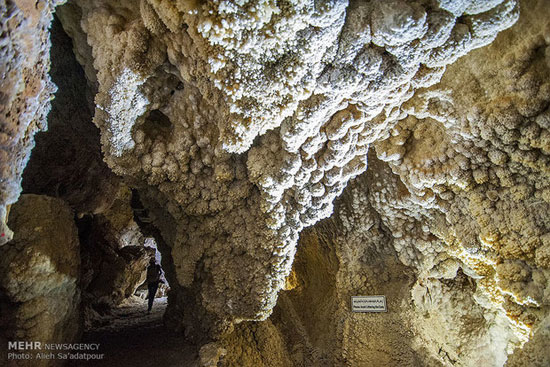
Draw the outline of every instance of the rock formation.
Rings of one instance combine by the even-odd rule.
[[[490,308],[478,303],[475,297],[476,283],[460,271],[455,276],[444,279],[435,278],[419,279],[417,275],[418,269],[402,264],[394,248],[395,240],[383,222],[382,217],[373,207],[376,181],[374,176],[384,172],[383,163],[370,156],[370,166],[378,168],[351,182],[339,200],[333,216],[302,233],[291,279],[282,293],[271,317],[264,323],[243,323],[235,327],[235,332],[222,342],[227,351],[224,365],[231,366],[378,366],[470,366],[475,365],[502,366],[506,360],[508,347],[518,342],[511,321],[496,307]],[[365,294],[385,294],[388,302],[388,313],[376,314],[359,314],[350,312],[350,296]]]
[[[71,156],[71,149],[59,149],[59,140],[81,133],[74,153],[93,168],[48,159],[52,149],[40,147],[29,165],[26,191],[59,196],[75,209],[91,239],[105,241],[113,259],[135,250],[115,244],[139,225],[145,236],[155,236],[171,288],[166,323],[202,345],[202,364],[235,366],[346,365],[493,365],[543,364],[549,312],[550,210],[550,25],[546,0],[274,1],[73,0],[55,9],[82,69],[72,63],[73,77],[60,81],[60,100],[77,101],[84,112],[73,126],[66,121],[81,108],[53,110],[50,143],[60,157]],[[6,70],[0,97],[2,125],[0,220],[3,244],[12,237],[5,223],[6,212],[20,192],[19,182],[37,129],[42,129],[53,89],[47,75],[49,43],[47,29],[55,2],[40,1],[33,7],[22,1],[0,3],[5,11],[1,70]],[[349,313],[350,295],[386,293],[391,313],[375,316]],[[126,294],[136,283],[129,276],[114,282],[108,293]],[[91,111],[86,93],[94,94],[95,111]],[[114,191],[127,195],[113,205]],[[99,263],[91,250],[86,259]]]
[[[0,306],[2,317],[0,321],[0,340],[3,364],[7,361],[7,354],[8,341],[16,341],[20,340],[45,343],[66,343],[77,342],[80,335],[80,256],[78,236],[71,209],[60,199],[36,195],[23,195],[12,208],[9,218],[9,224],[15,234],[13,240],[3,246],[0,261]],[[63,361],[10,360],[11,365],[26,366],[61,366]]]
[[[85,296],[86,303],[93,308],[104,310],[119,304],[125,299],[133,295],[138,287],[145,281],[146,271],[150,257],[154,255],[154,249],[137,244],[125,246],[120,246],[120,240],[111,222],[100,216],[96,216],[79,221],[81,245],[81,255],[83,266],[83,280],[81,286]]]
[[[99,141],[99,130],[92,123],[93,104],[88,103],[95,86],[87,82],[84,71],[72,53],[72,42],[57,19],[51,25],[51,78],[58,88],[48,116],[48,130],[36,135],[36,143],[23,175],[22,192],[54,196],[64,200],[77,214],[77,226],[79,230],[81,269],[82,279],[79,285],[82,292],[84,322],[87,327],[100,318],[98,313],[109,312],[111,308],[134,294],[139,285],[144,282],[146,269],[150,256],[154,254],[154,250],[143,247],[145,240],[135,222],[131,205],[131,190],[120,182],[103,161]]]
[[[141,1],[139,8],[131,2],[74,1],[58,11],[65,28],[75,42],[76,55],[98,84],[94,122],[100,129],[105,159],[110,168],[137,188],[171,254],[170,282],[196,289],[194,300],[217,325],[210,331],[215,334],[227,327],[226,321],[267,318],[292,264],[299,231],[332,213],[332,200],[340,194],[349,180],[365,170],[368,145],[388,132],[390,120],[401,114],[399,106],[413,95],[415,90],[436,83],[447,65],[470,50],[491,42],[498,32],[514,23],[518,15],[516,1],[470,3],[429,7],[397,1],[390,3],[331,2],[235,3],[228,1],[198,5],[185,2]]]
[[[46,117],[50,109],[50,101],[56,89],[48,74],[50,64],[49,55],[50,45],[48,28],[52,19],[52,13],[56,5],[62,2],[57,0],[19,1],[1,0],[0,5],[1,22],[0,73],[2,77],[0,83],[0,151],[0,190],[0,246],[9,241],[13,234],[6,224],[10,205],[17,201],[20,191],[21,178],[23,170],[27,163],[33,144],[33,137],[36,132],[47,128]]]
[[[475,301],[487,309],[499,309],[510,321],[520,344],[527,340],[531,326],[539,323],[548,312],[548,265],[545,261],[549,224],[547,214],[549,210],[548,189],[550,141],[547,119],[550,96],[548,47],[550,39],[546,2],[525,2],[519,22],[487,47],[476,51],[449,67],[440,84],[423,90],[402,106],[404,113],[386,139],[375,143],[376,155],[388,163],[393,173],[400,177],[389,187],[382,174],[375,205],[395,239],[395,247],[403,263],[416,267],[420,278],[453,278],[458,267],[476,281]],[[403,184],[408,192],[398,189]]]
[[[119,178],[112,173],[103,161],[100,148],[99,131],[92,123],[93,109],[93,87],[87,81],[83,70],[76,60],[72,51],[72,41],[63,30],[58,20],[54,20],[50,28],[52,48],[50,52],[51,68],[49,73],[53,81],[58,87],[48,115],[48,124],[47,131],[38,133],[35,137],[36,144],[23,175],[23,192],[41,194],[62,198],[72,207],[79,216],[102,213],[111,206],[119,188]]]

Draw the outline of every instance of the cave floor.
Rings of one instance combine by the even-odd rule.
[[[115,366],[119,367],[128,366],[136,367],[163,366],[169,367],[176,366],[181,367],[196,366],[198,355],[196,347],[187,342],[183,335],[174,333],[164,327],[162,317],[167,305],[166,298],[156,299],[151,314],[146,314],[147,301],[139,299],[113,310],[112,314],[102,320],[102,325],[85,332],[82,339],[82,343],[100,343],[99,353],[104,355],[102,360],[76,361],[69,366]]]

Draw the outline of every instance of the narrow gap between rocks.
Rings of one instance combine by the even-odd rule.
[[[93,102],[90,98],[92,88],[74,54],[72,41],[63,29],[59,20],[55,18],[51,28],[51,78],[58,88],[48,119],[48,130],[36,135],[36,145],[23,176],[23,193],[38,198],[47,198],[70,208],[74,214],[74,222],[78,238],[77,261],[71,270],[78,274],[78,289],[74,299],[79,303],[74,329],[78,329],[77,342],[99,347],[86,353],[94,355],[93,359],[69,361],[68,366],[192,366],[197,358],[197,348],[184,338],[183,333],[173,331],[165,326],[163,318],[168,302],[167,295],[169,286],[163,272],[152,311],[147,313],[147,268],[152,260],[161,265],[161,255],[153,238],[140,229],[148,224],[147,213],[137,195],[108,169],[103,160],[100,144],[99,131],[93,123]],[[147,127],[151,134],[170,132],[170,122],[162,112],[155,110],[147,118]]]

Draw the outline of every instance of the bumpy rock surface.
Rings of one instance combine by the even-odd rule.
[[[540,367],[550,365],[550,354],[547,352],[550,347],[550,319],[547,317],[538,327],[532,339],[525,345],[523,349],[515,352],[508,360],[506,366],[509,367]]]
[[[550,225],[550,169],[550,29],[547,0],[523,0],[516,0],[412,1],[266,1],[73,0],[58,12],[89,82],[97,92],[94,118],[107,166],[134,189],[136,221],[148,234],[156,237],[172,289],[166,322],[205,342],[219,340],[204,349],[205,359],[216,360],[222,347],[228,352],[221,362],[230,365],[472,365],[502,366],[511,352],[510,365],[517,365],[531,350],[527,363],[543,365],[549,313]],[[29,96],[16,89],[2,88],[2,109],[24,117],[1,123],[10,143],[3,145],[0,218],[18,193],[17,181],[37,125],[46,110],[45,93]],[[374,316],[349,314],[349,295],[387,292],[391,313]],[[368,160],[369,169],[344,198],[336,218],[303,235],[304,257],[290,273],[300,231],[333,213],[333,201],[351,180],[366,170]],[[37,27],[38,38],[2,37],[13,44],[32,48],[45,36],[44,27]],[[36,116],[23,113],[11,101],[15,98],[41,108]],[[245,320],[264,320],[272,312],[278,292],[286,285],[289,291],[282,293],[272,317],[259,324]],[[44,62],[36,64],[37,80],[47,81]],[[25,7],[9,5],[15,14],[23,14]],[[46,20],[49,8],[37,7]],[[10,74],[15,83],[28,83]],[[6,49],[12,56],[24,51]],[[375,339],[386,331],[387,338]]]
[[[383,216],[374,209],[381,186],[379,176],[387,180],[385,188],[391,187],[390,181],[399,182],[399,178],[392,174],[389,165],[369,156],[370,171],[350,183],[341,199],[337,200],[337,209],[332,217],[303,232],[293,270],[270,318],[262,323],[244,323],[235,327],[234,333],[223,342],[228,352],[224,360],[227,366],[255,365],[260,366],[371,366],[504,366],[509,352],[514,351],[507,365],[545,366],[547,353],[541,351],[547,346],[548,321],[536,327],[534,337],[521,349],[514,349],[525,335],[518,331],[516,322],[503,311],[502,304],[485,302],[484,289],[477,285],[478,281],[457,268],[447,274],[434,271],[443,267],[441,263],[427,276],[423,276],[415,265],[406,266],[398,259],[394,244],[400,240],[393,237],[384,223]],[[350,296],[382,293],[388,297],[388,314],[354,314],[350,312]],[[455,260],[446,259],[447,266],[452,269]],[[405,187],[401,186],[401,194],[405,193]]]
[[[77,55],[90,77],[99,84],[94,121],[100,129],[102,145],[110,168],[140,190],[141,198],[169,249],[172,262],[170,283],[194,289],[194,300],[210,314],[221,320],[263,319],[268,316],[291,268],[299,231],[332,213],[332,200],[340,194],[349,180],[365,170],[368,145],[388,133],[390,123],[403,113],[399,107],[418,89],[436,84],[448,64],[473,49],[490,43],[499,31],[512,25],[519,15],[516,1],[466,1],[458,3],[438,1],[428,6],[413,2],[290,1],[278,3],[271,1],[226,1],[199,3],[180,1],[142,0],[139,7],[132,1],[74,1],[59,11],[64,27],[75,41]]]
[[[50,101],[55,88],[48,74],[50,64],[49,57],[50,44],[48,28],[50,24],[54,7],[64,1],[57,0],[18,1],[0,0],[0,9],[0,130],[0,246],[9,241],[13,234],[6,224],[9,208],[17,199],[21,190],[21,176],[29,158],[30,152],[34,144],[33,136],[38,131],[46,129],[46,117],[50,109]]]
[[[80,257],[78,236],[71,209],[61,200],[45,196],[31,195],[23,195],[12,208],[9,218],[9,224],[15,234],[13,240],[2,247],[2,255],[0,259],[0,305],[2,317],[0,321],[0,341],[2,352],[6,352],[8,341],[20,340],[47,343],[69,343],[78,341],[80,330]],[[64,362],[59,360],[41,361],[16,361],[12,359],[10,363],[23,366],[57,366]],[[3,361],[7,361],[7,355],[2,355]]]
[[[549,61],[550,28],[547,3],[543,1],[525,1],[519,21],[513,28],[502,33],[490,46],[476,51],[449,67],[440,84],[420,91],[402,107],[403,112],[386,139],[374,144],[378,157],[388,163],[395,177],[380,170],[378,182],[374,184],[374,206],[395,238],[395,247],[402,262],[418,269],[419,279],[453,278],[458,268],[476,281],[474,301],[486,309],[496,309],[511,322],[517,339],[516,345],[524,343],[529,336],[531,326],[539,323],[549,312],[549,277],[547,256],[550,227],[549,217],[550,129],[548,118],[550,102]]]
[[[351,182],[341,199],[337,199],[337,209],[332,217],[303,232],[292,274],[270,318],[263,323],[246,323],[236,326],[234,333],[223,342],[228,352],[223,362],[228,366],[437,366],[502,366],[506,359],[508,346],[517,340],[510,321],[495,307],[486,309],[475,301],[475,282],[462,273],[450,279],[417,279],[415,267],[404,265],[398,260],[393,238],[374,207],[374,189],[368,182],[376,182],[373,176],[382,170],[384,164],[371,157],[371,167],[379,168]],[[350,296],[383,294],[387,296],[388,312],[377,314],[358,314],[350,312]]]
[[[134,221],[134,215],[130,205],[131,197],[131,191],[122,184],[120,190],[114,198],[111,207],[99,214],[93,215],[87,215],[77,221],[81,243],[82,277],[81,286],[83,294],[83,303],[85,315],[85,323],[87,327],[99,320],[101,315],[122,303],[127,298],[134,295],[139,286],[145,281],[146,271],[150,258],[155,256],[155,249],[151,247],[144,247],[145,239]]]
[[[50,51],[51,65],[50,73],[52,80],[58,87],[48,118],[48,131],[38,133],[35,137],[36,143],[29,161],[24,171],[22,185],[24,193],[42,194],[62,198],[81,216],[88,213],[97,214],[105,211],[112,204],[119,186],[119,179],[114,175],[103,161],[99,138],[99,130],[92,124],[93,104],[88,101],[93,98],[91,91],[93,87],[88,85],[84,72],[72,53],[72,41],[63,30],[59,21],[55,19],[50,28],[52,46]]]

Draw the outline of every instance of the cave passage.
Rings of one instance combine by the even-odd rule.
[[[121,366],[272,367],[550,367],[550,99],[550,0],[378,0],[320,1],[0,0],[0,367]],[[353,298],[386,300],[385,311],[353,308]],[[157,262],[167,272],[150,312],[149,284],[160,281]]]
[[[155,300],[155,304],[150,314],[145,313],[146,305],[141,299],[131,301],[112,310],[110,314],[102,319],[101,325],[92,328],[84,333],[81,342],[89,344],[99,343],[99,356],[104,355],[103,359],[91,360],[85,365],[94,366],[122,366],[126,365],[139,367],[156,366],[191,366],[197,358],[197,351],[195,346],[188,343],[182,334],[170,331],[165,327],[162,320],[167,304],[166,296]],[[79,366],[83,363],[74,363],[70,366]]]
[[[160,265],[163,260],[153,237],[145,237],[140,227],[147,223],[147,214],[136,195],[108,169],[103,161],[98,132],[92,121],[93,102],[89,98],[92,87],[87,81],[84,71],[74,55],[72,42],[56,17],[51,28],[51,78],[58,88],[48,119],[49,129],[36,136],[36,145],[24,172],[22,186],[30,201],[47,196],[55,203],[67,203],[74,216],[79,243],[70,271],[76,274],[81,291],[80,300],[75,296],[77,319],[83,320],[74,324],[81,336],[78,342],[90,345],[97,344],[99,349],[90,353],[89,360],[69,360],[69,366],[89,365],[94,366],[190,366],[197,357],[196,347],[187,341],[181,332],[177,333],[165,327],[163,318],[167,305],[168,282],[162,271],[152,311],[147,313],[148,291],[146,273],[151,260]],[[145,125],[148,132],[170,134],[170,121],[159,111],[152,111]],[[61,338],[60,343],[69,342]]]

